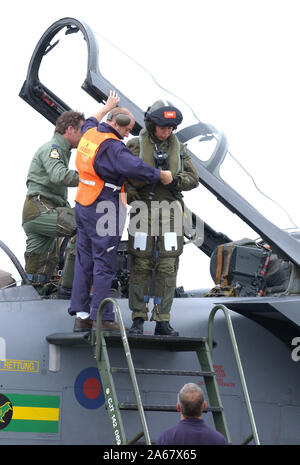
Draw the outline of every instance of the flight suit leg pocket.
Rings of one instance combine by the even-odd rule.
[[[61,207],[57,207],[56,210],[58,215],[56,228],[57,230],[57,234],[59,237],[70,236],[74,236],[76,232],[75,209],[73,208]]]

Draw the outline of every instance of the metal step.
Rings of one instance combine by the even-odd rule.
[[[196,351],[205,346],[207,338],[203,337],[199,338],[194,338],[175,336],[166,336],[144,335],[132,335],[128,334],[127,336],[130,349],[136,348],[154,350],[166,350],[175,352]],[[107,347],[118,347],[122,346],[122,340],[119,332],[114,334],[107,331],[103,331]]]
[[[166,336],[142,335],[130,335],[129,333],[128,338],[130,348],[136,348],[154,350],[167,350],[176,352],[185,351],[194,351],[200,349],[198,348],[204,345],[207,338],[197,338]],[[46,336],[46,340],[51,344],[63,346],[68,346],[91,345],[92,343],[91,333],[88,331],[84,332],[54,333]],[[108,347],[122,347],[122,340],[119,332],[113,333],[108,331],[102,331]]]
[[[176,406],[172,405],[152,405],[148,404],[148,405],[144,404],[143,407],[144,411],[158,411],[173,412],[177,412],[177,410]],[[132,403],[119,403],[119,409],[122,410],[137,410],[137,405]],[[224,408],[220,407],[208,407],[202,411],[206,413],[209,412],[218,413],[222,413]]]
[[[176,370],[154,369],[149,369],[135,368],[135,373],[138,374],[143,374],[147,375],[149,374],[162,375],[166,375],[189,376],[195,376],[210,377],[214,377],[215,373],[214,372],[206,371],[196,371]],[[129,369],[127,368],[115,367],[111,367],[111,371],[115,373],[129,373]]]

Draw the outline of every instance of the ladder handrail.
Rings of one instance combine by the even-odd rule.
[[[222,310],[225,316],[229,333],[230,338],[232,345],[236,361],[243,392],[247,410],[251,426],[254,441],[256,445],[260,445],[260,443],[254,418],[253,412],[247,387],[243,370],[239,352],[235,335],[231,319],[228,308],[224,305],[220,304],[216,304],[213,308],[210,313],[208,321],[208,343],[210,351],[212,352],[213,344],[213,327],[214,319],[216,312],[220,309]]]
[[[97,313],[96,340],[96,359],[100,360],[101,344],[101,331],[102,313],[104,306],[108,303],[112,303],[113,306],[116,313],[120,329],[121,337],[125,354],[128,367],[134,391],[138,409],[144,434],[145,441],[147,445],[151,445],[151,442],[142,402],[139,390],[136,376],[129,345],[123,321],[119,305],[116,300],[109,297],[104,299],[99,306]]]

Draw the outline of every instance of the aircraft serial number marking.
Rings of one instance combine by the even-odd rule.
[[[39,371],[39,361],[23,360],[8,359],[4,360],[0,360],[0,371],[10,371],[19,372],[34,373],[38,373]]]

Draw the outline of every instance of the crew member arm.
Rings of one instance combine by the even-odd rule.
[[[174,181],[175,189],[179,191],[187,191],[196,188],[199,184],[199,176],[194,166],[190,157],[186,153],[183,156],[183,171],[176,175]]]
[[[139,194],[138,189],[139,185],[143,185],[144,183],[140,183],[136,180],[128,178],[126,178],[124,183],[126,194],[127,192],[127,201],[129,205],[132,201],[139,200],[141,198]],[[135,157],[139,158],[140,148],[138,141],[138,138],[134,138],[130,140],[129,140],[126,145],[127,147]]]
[[[160,170],[145,163],[138,157],[134,156],[127,148],[123,142],[113,141],[115,148],[115,152],[116,156],[115,158],[116,168],[123,177],[135,179],[141,181],[147,181],[154,184],[158,183],[160,180]]]
[[[78,172],[75,170],[71,170],[67,168],[61,158],[51,158],[50,154],[45,154],[42,161],[45,169],[49,177],[49,181],[54,184],[60,185],[68,187],[77,187],[79,180]]]
[[[99,110],[93,117],[99,122],[103,119],[105,115],[118,105],[120,99],[118,95],[115,91],[110,91],[110,94],[105,105],[101,108]]]

